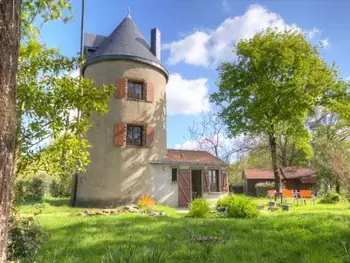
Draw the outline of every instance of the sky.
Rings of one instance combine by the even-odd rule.
[[[233,45],[239,40],[251,37],[255,34],[269,27],[276,27],[280,29],[291,28],[304,32],[307,39],[313,43],[322,45],[320,52],[321,56],[329,63],[336,62],[341,76],[345,78],[350,78],[350,1],[330,0],[301,0],[285,1],[281,0],[265,1],[221,0],[128,0],[85,0],[85,32],[105,35],[109,35],[126,16],[129,8],[133,19],[148,42],[150,42],[150,29],[158,26],[162,35],[162,63],[168,69],[170,76],[167,86],[167,148],[193,148],[194,143],[188,139],[188,129],[200,116],[201,111],[205,113],[213,110],[213,106],[209,102],[209,95],[217,90],[216,82],[217,78],[216,68],[222,61],[234,61]],[[75,56],[79,53],[80,31],[81,0],[72,0],[75,11],[75,19],[66,24],[56,22],[45,25],[42,29],[42,39],[47,45],[58,47],[63,55]]]

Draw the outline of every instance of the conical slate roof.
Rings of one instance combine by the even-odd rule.
[[[142,62],[156,67],[163,71],[168,79],[168,73],[166,69],[151,51],[149,45],[130,16],[128,15],[118,26],[101,44],[96,51],[91,54],[87,59],[85,67],[90,64],[100,61],[105,60],[121,59],[132,60]]]

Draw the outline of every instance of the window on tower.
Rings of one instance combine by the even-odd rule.
[[[144,100],[144,83],[141,82],[131,81],[128,80],[128,84],[127,97],[131,99],[142,100]]]
[[[127,127],[126,138],[126,144],[129,145],[138,146],[142,146],[142,141],[143,127],[141,126],[133,125],[129,125],[128,123]]]

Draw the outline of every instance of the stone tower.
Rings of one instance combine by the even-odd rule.
[[[109,112],[103,116],[93,114],[91,119],[95,124],[85,135],[89,142],[93,144],[93,148],[89,150],[91,162],[86,168],[86,173],[78,175],[76,191],[76,206],[107,206],[120,204],[134,200],[142,194],[154,192],[154,176],[149,161],[161,158],[166,155],[166,85],[168,78],[168,73],[161,63],[160,58],[160,32],[157,28],[151,29],[151,45],[149,45],[129,14],[108,37],[99,35],[85,34],[85,53],[88,57],[82,72],[85,78],[92,78],[97,86],[104,84],[112,84],[116,86],[115,93],[108,102]]]

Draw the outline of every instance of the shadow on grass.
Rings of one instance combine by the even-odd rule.
[[[338,249],[338,245],[345,240],[350,240],[349,216],[306,214],[282,214],[275,217],[264,217],[249,220],[227,219],[201,219],[157,217],[126,215],[87,217],[70,217],[54,218],[56,227],[50,227],[51,238],[40,253],[40,262],[52,262],[52,253],[57,250],[55,262],[99,262],[108,249],[116,249],[122,246],[131,246],[142,253],[145,247],[169,251],[170,256],[166,262],[305,262],[341,262],[342,252]],[[219,236],[224,241],[217,243],[196,242],[196,237],[207,237],[210,236]],[[72,261],[67,261],[70,256]]]

